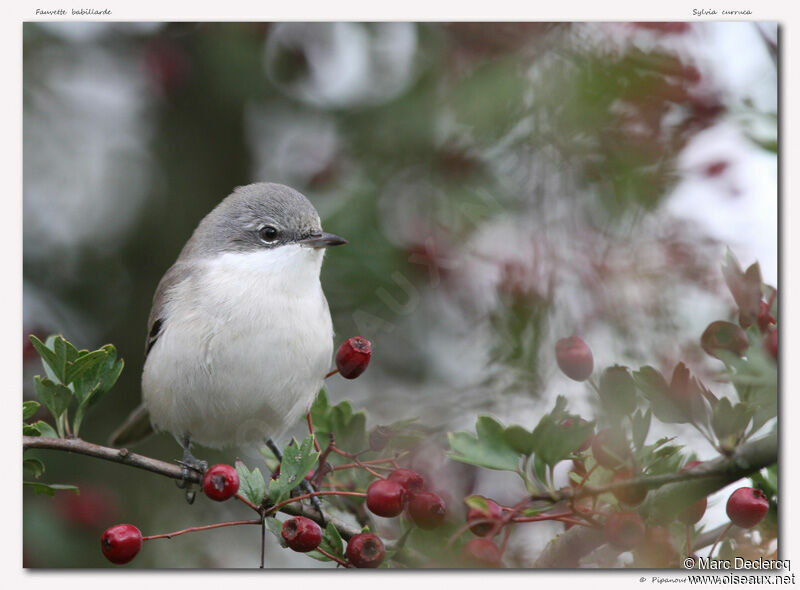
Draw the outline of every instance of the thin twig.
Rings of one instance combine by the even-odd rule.
[[[261,519],[254,519],[250,520],[231,521],[200,526],[192,527],[174,532],[141,537],[143,541],[165,538],[169,539],[173,537],[188,533],[232,526],[261,524]]]

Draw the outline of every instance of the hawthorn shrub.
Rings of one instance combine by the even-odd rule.
[[[570,379],[583,382],[597,402],[597,416],[579,416],[571,412],[563,395],[536,424],[505,424],[490,415],[477,415],[474,432],[450,432],[444,449],[450,460],[489,470],[511,472],[518,477],[525,491],[510,505],[480,494],[461,497],[462,506],[448,505],[441,491],[410,467],[410,451],[426,436],[426,429],[413,419],[367,429],[367,416],[346,401],[333,405],[321,390],[308,413],[309,435],[275,452],[264,446],[262,465],[216,465],[195,477],[211,500],[240,502],[255,517],[145,536],[133,524],[115,524],[99,534],[103,554],[114,564],[128,563],[153,540],[229,526],[259,525],[284,547],[341,567],[566,567],[624,565],[639,567],[680,567],[682,559],[710,546],[709,556],[776,555],[777,473],[777,342],[778,313],[775,288],[763,284],[757,263],[744,270],[729,251],[721,269],[737,308],[729,318],[713,320],[698,338],[699,347],[717,360],[717,379],[711,387],[699,380],[684,362],[677,362],[669,376],[653,367],[596,367],[590,345],[577,335],[567,336],[551,346],[557,364]],[[126,452],[88,444],[77,438],[86,413],[110,391],[124,367],[111,344],[94,351],[78,350],[60,335],[42,341],[31,335],[30,342],[42,358],[46,376],[35,377],[36,401],[23,402],[24,448],[67,450],[141,467]],[[546,521],[562,523],[565,532],[556,535],[534,563],[521,563],[509,549],[512,530]],[[718,457],[704,462],[695,461],[696,451],[681,444],[678,435],[649,440],[653,421],[668,425],[688,425],[698,431]],[[336,356],[338,370],[347,378],[357,378],[367,367],[372,351],[370,341],[357,336],[344,341]],[[726,505],[730,524],[710,531],[703,524],[709,494],[748,476],[750,481],[731,495]],[[41,483],[45,465],[40,459],[24,455],[23,466],[32,479],[24,483],[37,493],[51,495],[77,489],[73,486]],[[565,461],[572,463],[569,486],[556,486],[554,468]],[[177,479],[179,467],[155,461],[145,468]],[[52,423],[42,420],[28,422],[42,405],[52,414]],[[724,382],[732,385],[732,398],[713,392]],[[389,537],[375,515],[394,522]],[[305,480],[315,487],[312,493],[301,487]]]

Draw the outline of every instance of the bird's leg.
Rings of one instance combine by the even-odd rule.
[[[188,503],[192,505],[196,496],[196,490],[193,489],[193,485],[191,481],[191,471],[197,472],[201,475],[207,470],[208,466],[207,462],[198,459],[193,456],[191,452],[191,439],[189,435],[184,435],[181,440],[181,444],[183,448],[183,455],[182,459],[176,461],[181,465],[182,479],[176,483],[180,489],[185,489],[185,496]]]
[[[321,524],[325,527],[325,518],[320,500],[318,496],[312,496],[310,499],[312,504],[319,514],[321,519]],[[272,439],[268,438],[265,443],[266,445],[279,461],[282,462],[282,453]],[[313,493],[316,491],[313,485],[309,481],[304,478],[301,484],[301,486],[306,493]]]

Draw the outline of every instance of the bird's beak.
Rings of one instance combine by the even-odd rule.
[[[339,245],[346,244],[347,240],[337,235],[330,233],[324,232],[320,234],[313,235],[298,241],[300,245],[313,248],[325,248]]]

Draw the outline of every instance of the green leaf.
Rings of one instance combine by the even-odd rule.
[[[40,406],[38,402],[32,400],[23,402],[22,409],[22,419],[25,420],[30,419],[36,412]]]
[[[28,471],[37,479],[41,477],[45,470],[45,466],[43,462],[37,458],[29,458],[31,457],[23,459],[23,469]]]
[[[28,425],[24,425],[35,429],[36,433],[35,436],[41,436],[51,438],[59,438],[58,434],[52,426],[46,422],[41,420],[34,423]],[[23,428],[23,433],[24,432],[25,428]]]
[[[49,379],[43,378],[37,375],[34,379],[35,390],[38,398],[42,403],[49,410],[56,420],[68,409],[73,395],[72,391],[60,384],[55,383]]]
[[[300,445],[293,441],[283,449],[283,458],[281,462],[279,479],[270,481],[269,490],[269,497],[271,502],[276,504],[289,498],[291,491],[302,483],[308,471],[316,465],[320,454],[314,449],[314,439],[313,435],[308,435]]]
[[[363,410],[354,413],[351,404],[346,400],[332,407],[329,403],[325,391],[321,389],[311,408],[312,421],[319,440],[325,440],[333,432],[339,447],[356,451],[362,450],[367,447],[366,416]]]
[[[601,376],[598,385],[599,395],[604,408],[613,416],[622,416],[629,415],[637,408],[636,391],[636,384],[626,367],[616,365],[606,369]]]
[[[687,414],[674,404],[670,396],[670,387],[660,372],[649,366],[645,366],[634,372],[632,376],[637,386],[642,393],[650,402],[653,415],[663,423],[686,423],[688,419]]]
[[[506,442],[513,449],[518,453],[528,456],[533,453],[535,440],[531,432],[519,425],[512,425],[505,429],[503,435]]]
[[[69,363],[66,369],[65,383],[71,383],[86,372],[94,369],[98,366],[107,358],[108,354],[106,350],[100,349],[90,352],[84,351],[84,354],[78,356],[73,362]]]
[[[51,377],[51,379],[56,380],[58,379],[57,372],[59,365],[59,361],[57,356],[53,350],[34,335],[30,335],[29,339],[32,344],[42,359],[44,369]],[[55,337],[51,336],[48,340],[49,343]]]
[[[23,481],[23,484],[30,487],[37,495],[41,495],[54,496],[56,491],[72,491],[79,495],[79,490],[75,485],[57,484],[46,484],[35,482]]]
[[[728,438],[733,442],[744,430],[755,412],[755,410],[742,403],[737,403],[734,407],[728,398],[722,397],[714,407],[711,424],[715,434],[720,442]]]
[[[533,431],[533,443],[535,455],[551,467],[573,454],[586,440],[594,431],[594,422],[583,422],[577,417],[572,417],[571,425],[566,425],[565,421],[569,416],[566,412],[566,399],[562,396],[558,396],[553,410],[542,418]]]
[[[69,352],[69,348],[66,341],[61,335],[48,338],[47,342],[53,348],[57,361],[56,367],[52,367],[58,379],[62,384],[66,384],[66,368]]]
[[[41,432],[37,426],[23,423],[23,436],[40,436]]]
[[[632,415],[631,421],[632,425],[632,438],[635,449],[640,450],[643,446],[650,428],[652,412],[649,408],[646,412],[638,411]]]
[[[484,415],[478,418],[476,424],[477,436],[464,432],[448,433],[448,438],[452,452],[447,455],[455,460],[496,470],[517,471],[519,467],[520,457],[518,452],[507,443],[504,437],[504,426],[492,418]]]
[[[487,499],[485,497],[478,495],[472,495],[464,499],[464,503],[470,508],[474,508],[482,512],[487,513],[489,512],[489,507]]]
[[[344,542],[339,532],[331,522],[328,522],[324,531],[321,543],[322,548],[329,553],[338,557],[344,557]]]
[[[237,460],[235,466],[240,482],[239,493],[255,505],[260,505],[264,498],[266,493],[266,483],[263,476],[257,467],[251,473],[242,461]]]
[[[266,527],[277,539],[280,545],[285,548],[287,545],[285,540],[282,535],[282,531],[283,523],[276,518],[272,517],[267,517],[265,520]]]

